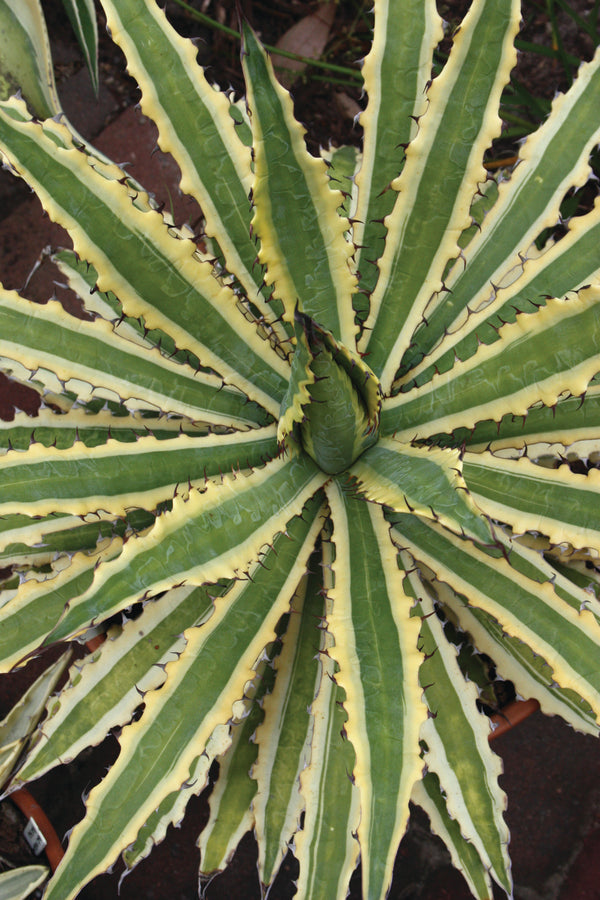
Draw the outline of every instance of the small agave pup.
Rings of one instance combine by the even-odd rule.
[[[335,151],[328,162],[309,156],[291,106],[252,30],[243,28],[248,117],[203,79],[192,45],[177,36],[151,0],[103,0],[110,28],[142,90],[142,106],[183,171],[181,187],[201,204],[213,253],[204,256],[184,233],[175,230],[119,169],[77,147],[64,123],[31,121],[20,100],[0,107],[0,148],[6,163],[34,187],[49,215],[69,230],[76,251],[57,254],[58,264],[85,301],[91,320],[72,319],[54,300],[41,307],[5,290],[1,296],[0,354],[5,370],[39,388],[40,415],[4,424],[0,501],[2,554],[26,574],[0,607],[0,657],[6,671],[50,643],[80,638],[107,622],[108,638],[53,701],[11,785],[32,781],[122,725],[120,756],[88,798],[86,817],[72,831],[66,856],[47,886],[46,898],[68,900],[122,853],[128,868],[138,864],[204,786],[213,761],[220,761],[208,824],[199,838],[203,874],[224,868],[245,831],[258,838],[260,880],[271,884],[290,842],[300,863],[299,898],[343,898],[360,858],[363,898],[384,898],[412,800],[424,808],[477,899],[492,897],[491,879],[512,892],[499,761],[488,746],[489,721],[477,708],[478,690],[462,673],[451,637],[472,642],[525,695],[584,732],[597,733],[600,707],[599,623],[600,473],[586,464],[600,449],[600,292],[600,207],[570,222],[564,238],[537,251],[535,239],[557,222],[564,193],[589,179],[589,154],[600,138],[600,56],[583,66],[570,93],[556,98],[550,118],[524,145],[520,162],[506,183],[486,182],[483,153],[499,130],[498,99],[513,67],[520,12],[517,0],[473,0],[442,73],[431,82],[433,52],[443,31],[431,0],[376,0],[373,46],[363,68],[367,101],[362,157]],[[576,475],[565,459],[584,461]]]

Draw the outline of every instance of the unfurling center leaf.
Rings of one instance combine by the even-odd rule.
[[[338,343],[311,318],[296,312],[296,350],[293,358],[290,388],[282,406],[279,427],[279,438],[300,445],[327,474],[338,474],[347,470],[358,457],[378,440],[380,397],[378,380],[369,368],[354,354]]]

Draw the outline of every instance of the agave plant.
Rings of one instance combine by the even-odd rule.
[[[483,165],[484,153],[500,130],[499,99],[514,64],[518,0],[473,0],[440,76],[432,79],[432,58],[444,30],[432,0],[377,0],[372,48],[365,62],[364,152],[341,150],[313,158],[255,33],[244,25],[243,61],[248,109],[209,85],[195,61],[195,49],[172,30],[161,10],[147,0],[103,0],[109,26],[142,90],[142,108],[158,125],[161,147],[175,156],[182,170],[181,189],[199,200],[206,222],[202,245],[172,223],[120,168],[91,156],[60,122],[31,120],[22,101],[12,99],[0,109],[0,146],[5,162],[35,189],[49,215],[69,230],[76,251],[58,253],[57,262],[86,305],[87,320],[73,318],[55,301],[38,306],[7,290],[1,296],[0,353],[5,371],[38,389],[40,414],[4,423],[0,502],[2,553],[20,575],[7,583],[1,612],[0,654],[6,671],[53,642],[85,640],[101,626],[108,635],[100,650],[73,666],[68,685],[53,700],[11,785],[30,782],[121,726],[119,759],[88,797],[86,815],[71,833],[67,854],[48,884],[46,897],[67,900],[122,855],[129,869],[146,856],[218,767],[209,823],[199,837],[202,874],[224,868],[243,834],[253,829],[258,840],[260,881],[270,886],[290,845],[300,864],[298,896],[342,899],[360,858],[364,898],[384,898],[412,800],[422,806],[478,899],[491,897],[492,881],[512,892],[499,760],[489,747],[490,720],[479,711],[477,682],[461,671],[467,645],[489,655],[519,692],[584,732],[597,733],[600,706],[599,627],[600,476],[590,463],[600,448],[600,358],[599,207],[571,221],[560,241],[539,241],[557,221],[564,194],[589,180],[589,154],[599,139],[600,55],[584,66],[569,93],[556,99],[549,120],[526,142],[511,178],[491,180]]]

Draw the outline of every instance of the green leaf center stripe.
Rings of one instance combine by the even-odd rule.
[[[60,111],[61,107],[57,93],[46,25],[40,3],[23,0],[17,3],[12,0],[0,0],[0,28],[9,39],[3,41],[1,74],[3,83],[3,96],[7,96],[11,93],[21,92],[36,115],[42,118],[56,116]]]
[[[421,362],[411,369],[408,378],[423,383],[431,379],[436,370],[444,371],[452,367],[456,357],[463,360],[475,353],[480,342],[491,343],[497,339],[497,329],[507,322],[513,322],[521,311],[530,312],[534,304],[543,304],[548,297],[562,297],[587,285],[600,281],[600,262],[598,258],[598,246],[600,239],[600,201],[592,212],[571,218],[566,235],[539,254],[523,260],[523,273],[514,281],[514,270],[506,278],[512,282],[506,287],[495,286],[490,302],[479,307],[475,313],[469,312],[476,304],[471,304],[458,315],[442,339]]]
[[[411,800],[425,811],[429,819],[431,831],[442,839],[451,855],[453,864],[463,875],[474,897],[478,900],[489,900],[493,895],[493,890],[487,867],[483,864],[477,851],[472,844],[463,839],[458,822],[449,816],[437,775],[432,772],[426,774],[421,781],[415,783]]]
[[[146,695],[144,715],[123,732],[121,754],[104,781],[92,791],[87,816],[73,831],[66,856],[58,870],[48,894],[48,899],[71,900],[79,890],[79,872],[96,873],[104,870],[122,849],[132,842],[148,817],[164,797],[180,788],[189,776],[190,767],[216,728],[221,732],[220,753],[230,744],[228,722],[231,718],[233,704],[243,696],[245,683],[253,677],[252,666],[267,643],[272,640],[278,619],[289,607],[289,599],[303,572],[322,524],[319,514],[322,502],[316,497],[303,514],[287,521],[287,534],[278,534],[262,559],[263,565],[254,565],[249,581],[238,583],[224,601],[217,602],[215,611],[206,624],[186,632],[187,646],[178,660],[167,666],[167,681],[163,689]]]
[[[541,657],[537,655],[523,642],[510,637],[505,633],[496,619],[480,609],[466,606],[459,597],[448,589],[444,596],[444,602],[454,614],[461,627],[474,640],[479,651],[490,656],[502,677],[514,682],[521,696],[537,699],[544,715],[559,715],[576,730],[597,736],[599,731],[598,724],[590,707],[575,692],[562,689],[553,680],[552,672]]]
[[[258,258],[267,265],[266,282],[274,286],[274,293],[284,301],[287,318],[291,320],[296,306],[349,347],[354,348],[355,325],[350,298],[357,282],[350,272],[349,261],[354,249],[344,236],[349,223],[336,212],[342,201],[341,194],[330,189],[324,161],[307,155],[302,129],[295,120],[290,97],[277,82],[268,59],[250,28],[245,25],[243,65],[246,78],[254,142],[255,177],[253,187],[254,210],[253,227],[262,242]]]
[[[519,266],[534,240],[544,229],[555,224],[564,195],[571,187],[584,184],[589,176],[589,154],[600,137],[600,126],[592,127],[598,121],[597,111],[600,100],[600,51],[591,62],[582,64],[576,80],[568,93],[557,97],[553,105],[552,115],[524,145],[520,161],[509,181],[500,187],[499,198],[485,220],[485,227],[473,240],[465,252],[465,261],[459,261],[447,280],[450,293],[440,298],[438,305],[427,317],[427,325],[414,334],[414,345],[406,354],[404,365],[411,365],[434,347],[446,331],[454,330],[453,324],[468,304],[475,310],[493,295],[493,285],[500,283],[515,266]]]
[[[311,743],[311,760],[300,776],[300,791],[306,802],[306,807],[303,827],[294,837],[295,853],[300,865],[297,895],[315,900],[347,897],[349,881],[359,855],[359,845],[355,835],[360,816],[358,791],[348,775],[353,770],[354,754],[352,744],[343,737],[346,721],[346,713],[344,707],[345,693],[335,682],[335,663],[324,654],[319,657],[321,672],[319,691],[310,709],[314,725]]]
[[[271,312],[260,291],[262,272],[255,264],[257,248],[251,237],[251,207],[249,199],[252,178],[249,151],[238,138],[230,111],[231,101],[221,92],[212,87],[196,64],[197,51],[191,42],[183,39],[169,26],[162,10],[141,0],[119,0],[118,4],[108,0],[104,5],[113,39],[126,51],[128,67],[142,89],[142,109],[158,125],[160,146],[166,152],[172,153],[182,170],[181,189],[198,200],[206,220],[207,235],[217,238],[228,268],[241,282],[248,296],[268,318],[272,318]]]
[[[394,186],[400,191],[393,211],[386,222],[388,233],[385,251],[380,263],[380,277],[372,299],[365,350],[368,364],[381,378],[384,392],[388,392],[403,354],[432,294],[440,289],[447,260],[458,256],[458,237],[470,223],[470,206],[479,181],[484,181],[483,153],[499,129],[498,105],[502,89],[516,60],[516,52],[512,46],[519,22],[519,0],[488,0],[472,5],[458,32],[449,61],[430,88],[428,113],[419,121],[419,131],[408,149],[404,170]]]
[[[141,211],[135,207],[126,186],[99,175],[82,151],[58,148],[36,123],[19,123],[5,112],[0,111],[0,147],[10,143],[10,161],[36,190],[47,212],[70,232],[76,251],[103,273],[97,285],[102,289],[111,289],[119,298],[127,315],[144,316],[147,327],[163,328],[181,347],[195,353],[203,365],[209,366],[276,415],[286,387],[288,366],[257,333],[254,325],[235,311],[235,295],[217,282],[210,264],[194,260],[195,245],[190,241],[171,238],[161,214],[153,210]]]
[[[412,602],[403,592],[402,579],[381,507],[350,496],[334,481],[326,488],[334,523],[333,541],[337,552],[333,568],[336,583],[330,594],[334,604],[327,622],[336,644],[328,651],[340,665],[336,680],[346,691],[347,731],[356,753],[354,779],[360,793],[361,819],[358,831],[363,867],[363,893],[365,897],[384,897],[390,884],[397,845],[406,827],[411,789],[421,770],[418,748],[419,730],[427,714],[418,685],[418,669],[422,659],[417,647],[420,623],[409,616]]]
[[[12,422],[0,421],[0,445],[1,449],[27,450],[32,443],[40,443],[47,447],[54,446],[62,449],[69,448],[80,439],[88,448],[104,444],[113,437],[123,443],[131,443],[150,434],[158,440],[174,438],[182,434],[198,437],[209,434],[209,427],[178,416],[156,416],[148,411],[126,414],[114,414],[105,408],[96,414],[83,407],[69,409],[68,415],[55,412],[51,409],[42,407],[34,417],[18,412]]]
[[[188,499],[175,498],[172,511],[160,515],[149,534],[128,540],[118,565],[102,567],[89,591],[70,606],[53,635],[54,640],[73,634],[87,622],[101,620],[144,596],[153,595],[183,582],[198,584],[241,575],[277,531],[284,530],[287,519],[301,511],[304,504],[324,483],[326,478],[309,459],[303,457],[274,461],[257,472],[223,477],[220,483],[208,481],[205,492],[192,491]]]
[[[357,267],[360,272],[360,291],[372,292],[377,276],[376,261],[383,253],[386,231],[382,219],[391,212],[395,199],[395,192],[385,190],[398,175],[404,154],[402,145],[407,145],[416,128],[411,116],[420,116],[426,107],[425,84],[431,73],[433,49],[443,35],[442,24],[432,0],[413,0],[409,3],[392,0],[376,0],[375,26],[371,51],[365,61],[362,72],[368,101],[366,109],[360,116],[360,123],[364,130],[362,163],[356,178],[359,196],[354,214],[353,240],[357,247]]]
[[[114,541],[109,547],[94,555],[76,554],[68,567],[54,577],[41,582],[31,579],[21,584],[14,598],[2,607],[2,627],[0,631],[0,671],[7,672],[27,654],[41,645],[56,624],[68,603],[87,589],[92,582],[95,565],[116,555],[121,547],[121,541]]]
[[[600,471],[592,469],[585,475],[572,473],[566,464],[557,469],[551,469],[532,463],[529,459],[507,460],[488,453],[477,454],[465,453],[463,466],[465,478],[477,504],[491,517],[509,523],[515,532],[532,531],[547,535],[554,544],[568,542],[577,547],[590,547],[600,552]]]
[[[79,443],[66,450],[35,444],[29,450],[9,452],[2,460],[2,473],[0,495],[0,512],[45,515],[58,511],[81,515],[93,509],[122,514],[129,508],[137,506],[152,509],[162,500],[171,498],[177,485],[186,492],[191,482],[200,482],[203,487],[205,478],[234,470],[261,466],[278,452],[274,425],[264,430],[224,435],[213,434],[197,438],[184,435],[160,441],[150,435],[128,445],[114,440],[94,448],[88,448]]]
[[[499,340],[490,345],[482,345],[474,356],[464,362],[457,362],[453,369],[436,377],[424,386],[393,397],[384,404],[381,419],[381,431],[403,440],[422,438],[461,427],[472,428],[481,419],[501,419],[504,414],[525,415],[529,407],[539,401],[551,407],[567,391],[575,396],[582,395],[600,366],[599,288],[588,288],[571,300],[549,300],[546,306],[529,315],[518,315],[516,322],[505,326],[501,331]]]
[[[70,683],[44,723],[43,733],[19,775],[20,780],[31,780],[39,777],[55,765],[69,761],[85,748],[100,743],[111,728],[129,721],[140,701],[140,694],[160,688],[166,680],[164,667],[178,657],[186,646],[182,633],[200,622],[212,607],[217,588],[213,585],[210,592],[204,587],[184,587],[170,591],[169,604],[147,603],[140,618],[125,624],[121,633],[116,636],[109,635],[97,654],[88,657],[72,670]]]
[[[194,420],[207,420],[215,425],[244,426],[260,420],[260,414],[236,388],[226,386],[216,375],[195,371],[189,366],[172,361],[147,345],[143,346],[126,339],[110,324],[100,319],[90,323],[66,314],[59,302],[50,301],[44,306],[21,299],[16,293],[0,290],[2,305],[0,312],[0,354],[18,360],[33,371],[42,366],[53,372],[64,382],[74,379],[83,381],[114,398],[142,401],[162,411],[183,414]]]
[[[506,415],[498,423],[491,420],[478,423],[472,431],[464,435],[468,449],[477,452],[488,449],[494,452],[504,449],[512,448],[515,452],[527,446],[533,446],[531,457],[535,454],[544,455],[552,444],[561,444],[565,447],[575,444],[574,451],[579,442],[593,442],[597,437],[600,427],[600,386],[589,385],[584,397],[569,397],[559,400],[553,408],[541,405],[530,408],[525,416],[519,417]],[[459,439],[463,438],[462,432]]]
[[[94,0],[65,0],[64,7],[78,39],[79,46],[84,56],[94,91],[97,96],[99,87],[98,82],[98,25]]]
[[[514,570],[506,560],[491,557],[467,542],[441,529],[434,523],[414,517],[399,515],[394,518],[393,536],[397,543],[433,570],[440,581],[446,582],[458,593],[469,597],[469,602],[494,616],[506,632],[532,646],[543,656],[554,671],[554,678],[562,687],[572,689],[585,699],[597,713],[600,709],[600,670],[589,662],[598,658],[600,647],[600,627],[591,612],[584,610],[580,614],[558,596],[550,583],[541,584]]]
[[[460,533],[465,532],[486,544],[491,538],[488,526],[470,497],[462,475],[460,456],[457,450],[447,450],[433,447],[423,448],[402,444],[391,439],[384,439],[364,453],[352,468],[352,475],[359,481],[359,489],[369,500],[387,505],[400,512],[410,512],[439,520],[444,526]]]
[[[427,746],[424,760],[428,768],[438,774],[450,815],[459,822],[463,836],[473,843],[484,862],[489,866],[494,877],[507,891],[511,891],[510,865],[507,852],[509,833],[501,813],[506,804],[505,794],[498,787],[498,777],[502,772],[501,761],[489,747],[490,723],[484,716],[473,716],[479,695],[474,683],[466,682],[457,662],[456,651],[448,644],[430,598],[413,570],[408,576],[420,599],[421,625],[421,649],[425,656],[421,668],[420,677],[428,706],[433,715],[424,722],[421,735]],[[404,553],[404,562],[410,567]]]
[[[312,727],[311,719],[306,714],[317,694],[320,676],[319,649],[321,636],[318,627],[323,615],[322,579],[313,573],[303,578],[292,600],[290,618],[283,640],[283,649],[275,661],[276,675],[273,691],[263,700],[264,720],[257,730],[255,738],[259,748],[257,761],[252,771],[252,778],[256,780],[257,792],[253,805],[259,849],[259,875],[263,884],[270,884],[285,856],[290,839],[297,831],[303,807],[302,799],[298,790],[299,778],[309,762]]]

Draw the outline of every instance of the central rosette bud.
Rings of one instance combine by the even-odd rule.
[[[282,406],[278,435],[281,441],[288,439],[302,446],[325,473],[338,474],[346,470],[366,449],[377,441],[380,409],[380,390],[377,378],[360,357],[336,341],[307,316],[296,313],[296,343],[288,392]]]

